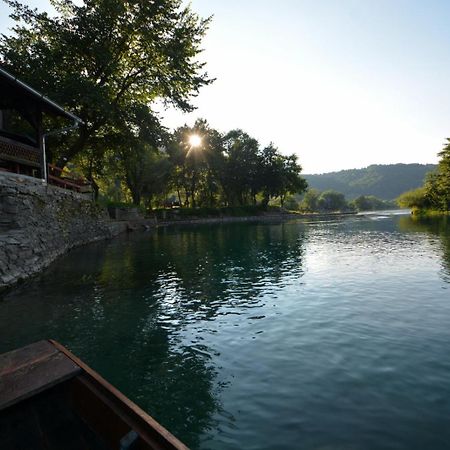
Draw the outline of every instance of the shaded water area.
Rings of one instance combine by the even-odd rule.
[[[279,224],[235,224],[162,229],[147,233],[138,233],[80,248],[60,259],[43,274],[4,295],[0,302],[0,353],[49,336],[60,341],[130,397],[193,449],[378,449],[450,449],[450,222],[446,219],[413,219],[406,215],[374,214],[324,222],[291,222]]]

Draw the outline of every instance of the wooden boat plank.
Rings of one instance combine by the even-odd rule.
[[[58,353],[58,349],[57,349],[47,341],[43,340],[26,346],[0,355],[0,376],[3,376],[9,372],[17,370],[24,366],[34,363],[42,359],[48,358],[50,355]]]
[[[0,383],[0,410],[8,407],[72,377],[81,372],[81,369],[69,358],[53,346],[47,342],[53,350],[40,342],[38,342],[11,354],[2,355]]]

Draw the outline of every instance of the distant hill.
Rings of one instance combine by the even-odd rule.
[[[349,201],[361,195],[372,195],[385,200],[393,200],[404,192],[419,187],[423,184],[426,173],[434,170],[438,166],[431,164],[424,165],[420,164],[393,164],[391,165],[372,165],[362,169],[353,169],[314,175],[303,175],[310,187],[322,191],[330,189],[335,190],[344,194]]]

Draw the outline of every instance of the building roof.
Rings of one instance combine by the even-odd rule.
[[[2,68],[0,66],[0,109],[6,104],[15,104],[19,103],[28,104],[35,104],[42,112],[66,118],[78,123],[82,123],[81,119],[75,115],[65,110],[60,106],[22,81],[12,75]]]

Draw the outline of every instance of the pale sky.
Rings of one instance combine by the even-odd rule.
[[[215,15],[205,40],[202,60],[206,61],[209,74],[218,80],[212,85],[204,88],[194,102],[198,109],[194,113],[184,115],[174,111],[165,111],[163,123],[170,128],[194,122],[197,117],[206,118],[212,126],[224,132],[234,128],[242,128],[266,146],[271,140],[286,154],[297,153],[304,173],[321,173],[335,170],[364,167],[371,164],[406,163],[437,163],[437,154],[450,130],[450,2],[434,0],[289,0],[272,1],[255,0],[192,0],[192,9],[204,17]],[[0,3],[0,31],[5,32],[10,23],[7,19],[8,6]],[[42,9],[49,9],[47,0],[28,1]]]

